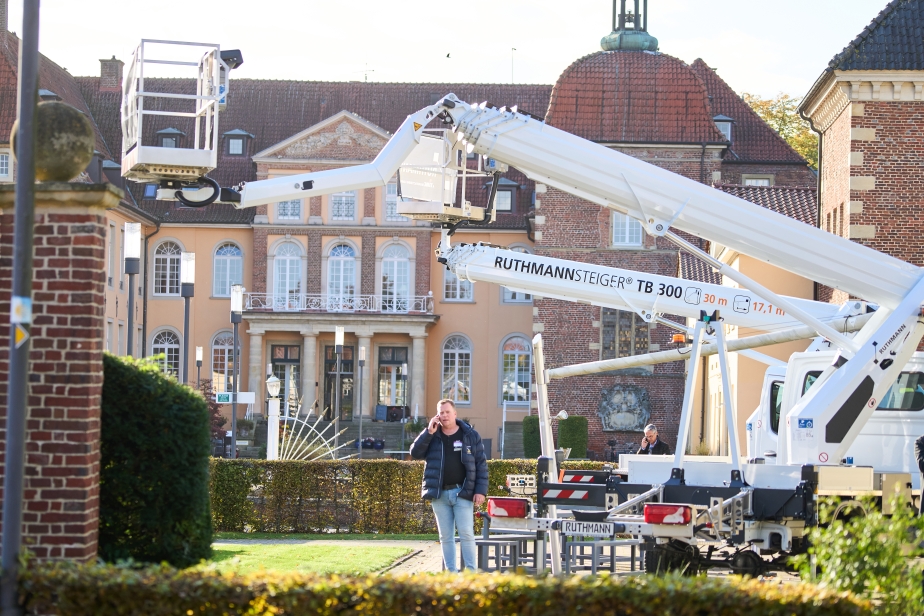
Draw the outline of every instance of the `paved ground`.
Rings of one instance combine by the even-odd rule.
[[[217,547],[225,545],[260,544],[302,544],[341,545],[347,542],[351,545],[390,547],[406,547],[412,551],[384,571],[390,573],[434,573],[442,571],[442,553],[438,541],[403,540],[313,540],[309,541],[297,539],[223,540],[213,543]],[[621,546],[617,548],[616,572],[621,574],[632,575],[630,547]],[[771,583],[796,583],[800,581],[798,576],[785,573],[779,573],[763,579]],[[725,577],[730,574],[725,570],[711,570],[708,575],[712,577]],[[640,564],[636,560],[636,575]],[[578,574],[586,574],[590,571],[582,571]]]

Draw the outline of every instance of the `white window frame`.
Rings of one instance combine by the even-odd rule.
[[[345,191],[331,194],[329,202],[331,220],[336,221],[355,221],[356,217],[357,205],[358,198],[357,191]],[[343,208],[348,207],[348,198],[352,198],[352,211],[348,217]],[[338,209],[343,210],[338,213]]]
[[[732,122],[728,121],[716,121],[714,123],[718,129],[728,141],[732,141]]]
[[[742,174],[741,179],[741,184],[747,186],[775,186],[775,178],[773,174]]]
[[[115,224],[111,221],[108,228],[107,255],[107,286],[113,289],[115,273]]]
[[[398,201],[397,188],[397,181],[390,181],[383,189],[385,204],[384,209],[386,222],[409,222],[410,219],[397,213],[397,205]]]
[[[446,338],[441,348],[441,398],[451,399],[458,405],[470,405],[472,401],[472,368],[473,346],[470,340],[466,336],[459,334],[454,334]],[[447,383],[451,381],[452,385],[447,387]]]
[[[302,252],[298,244],[291,242],[284,242],[276,247],[274,254],[273,266],[273,311],[287,311],[298,310],[302,291]],[[286,285],[281,288],[282,273],[285,272]],[[294,268],[290,262],[295,262]]]
[[[382,253],[381,266],[381,289],[382,311],[392,313],[405,313],[409,311],[412,286],[414,282],[412,278],[412,270],[409,250],[403,245],[396,242],[385,247]],[[390,284],[386,284],[386,276],[391,276],[394,281]],[[397,255],[397,250],[401,251],[401,255]],[[402,288],[402,274],[404,279]]]
[[[154,296],[167,297],[180,296],[180,255],[183,249],[177,242],[170,240],[165,240],[155,247],[153,258],[153,274],[152,279]],[[165,253],[158,253],[168,244],[176,248],[175,252]],[[158,290],[161,279],[164,284]]]
[[[224,392],[231,391],[234,367],[233,342],[233,331],[219,331],[213,338],[210,347],[210,378],[214,392]]]
[[[329,250],[327,262],[327,310],[334,312],[352,311],[354,309],[357,286],[356,282],[357,266],[357,250],[348,243],[338,243]],[[349,255],[345,254],[348,249]]]
[[[499,189],[496,194],[494,208],[497,211],[503,211],[508,212],[513,210],[514,196],[514,190]]]
[[[472,282],[460,280],[454,273],[449,270],[444,268],[443,296],[443,300],[449,302],[467,302],[471,303],[474,302],[474,290]]]
[[[182,341],[179,334],[170,329],[162,329],[153,334],[151,347],[153,356],[164,352],[166,357],[161,364],[162,371],[166,374],[178,375],[180,366],[180,349]],[[169,335],[176,343],[166,340]]]
[[[223,242],[216,248],[213,258],[213,280],[212,297],[230,297],[231,285],[243,283],[243,251],[235,242]],[[237,250],[237,254],[221,254],[223,250],[232,248]]]
[[[619,212],[613,212],[611,219],[612,230],[611,237],[613,246],[618,247],[630,246],[634,247],[643,245],[644,231],[640,222]]]
[[[276,202],[276,219],[280,221],[300,221],[302,218],[302,199],[295,199],[295,200]]]
[[[0,178],[5,178],[11,176],[11,161],[12,159],[9,153],[5,152],[0,152]]]
[[[506,399],[507,405],[526,405],[530,404],[531,388],[532,360],[532,347],[528,337],[522,334],[517,333],[507,336],[500,345],[500,395],[499,403],[503,404]],[[514,362],[515,383],[514,388],[514,399],[507,399],[508,384],[507,377],[507,361],[508,355],[512,357]],[[505,350],[506,345],[515,339],[523,342],[526,350]],[[524,375],[526,380],[526,395],[521,399],[519,393],[519,385]],[[523,355],[529,358],[524,371],[522,373],[519,360]]]
[[[228,154],[237,156],[238,155],[244,155],[244,139],[241,137],[228,137]],[[237,147],[237,151],[235,151],[235,147]]]
[[[519,304],[527,304],[532,303],[532,295],[524,292],[514,291],[502,286],[501,289],[501,299],[502,303]],[[526,247],[520,246],[509,246],[511,251],[523,254],[533,254]]]

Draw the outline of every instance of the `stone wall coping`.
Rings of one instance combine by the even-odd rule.
[[[49,182],[41,182],[35,184],[35,202],[37,207],[48,206],[55,206],[64,207],[73,206],[96,207],[108,209],[117,207],[124,197],[124,192],[114,185],[107,183]],[[0,208],[13,207],[15,198],[15,184],[1,184],[0,189]]]

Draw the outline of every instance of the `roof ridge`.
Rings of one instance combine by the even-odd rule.
[[[891,0],[852,41],[845,46],[843,50],[834,56],[828,64],[828,69],[836,69],[841,62],[853,51],[858,49],[861,44],[866,41],[885,20],[902,2],[909,2],[912,0]]]

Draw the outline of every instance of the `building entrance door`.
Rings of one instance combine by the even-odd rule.
[[[340,420],[352,421],[353,411],[354,387],[353,381],[354,363],[354,346],[344,346],[341,361],[340,381],[341,385],[340,404]],[[336,362],[335,346],[325,346],[324,373],[325,380],[324,391],[324,418],[332,420],[336,411],[335,407],[336,367]]]
[[[281,381],[280,394],[281,401],[280,412],[283,417],[296,417],[299,413],[302,401],[300,394],[300,345],[273,345],[271,349],[272,367],[273,374]]]
[[[378,393],[378,404],[388,406],[407,406],[407,393],[408,375],[403,373],[407,365],[408,347],[379,347]]]

